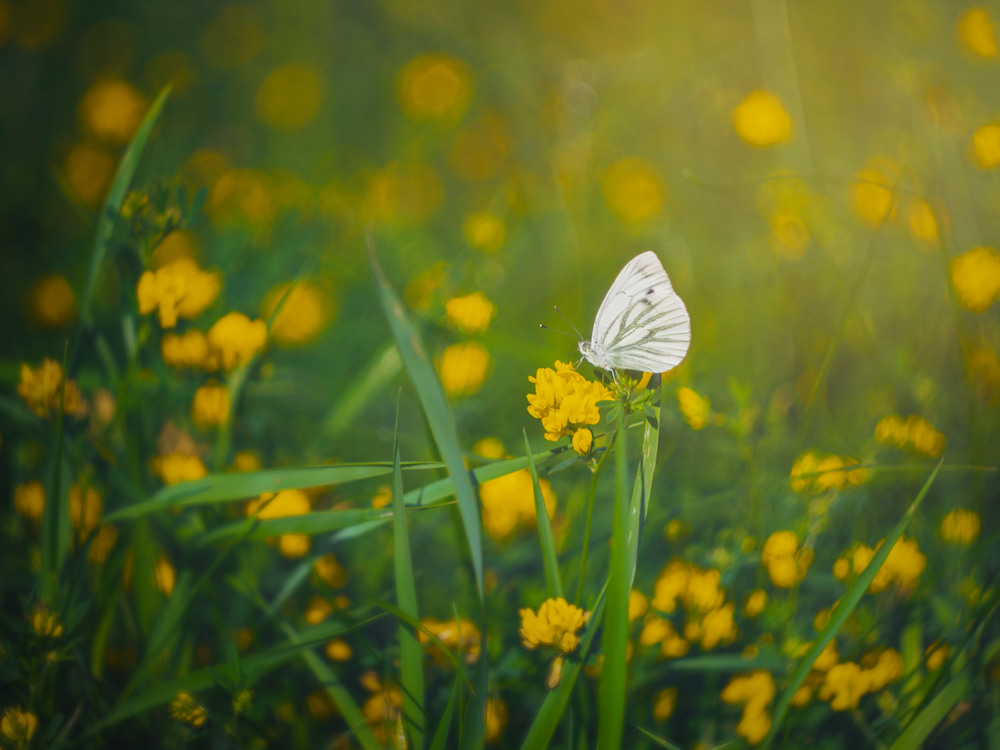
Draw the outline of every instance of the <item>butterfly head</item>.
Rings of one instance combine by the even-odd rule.
[[[586,340],[580,340],[578,347],[580,352],[584,358],[597,368],[608,370],[612,369],[607,358],[602,352],[595,350],[591,342]]]

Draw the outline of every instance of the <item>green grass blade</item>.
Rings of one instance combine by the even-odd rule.
[[[533,460],[526,432],[524,432],[525,451],[533,484],[535,506],[539,539],[541,544],[547,592],[549,597],[564,597],[563,588],[551,524],[544,501],[538,477],[537,469]]]
[[[629,572],[628,578],[630,589],[635,577],[639,542],[642,528],[650,500],[653,478],[657,459],[659,440],[659,431],[661,412],[661,397],[646,415],[639,468],[635,481],[628,513],[626,544],[628,548]]]
[[[432,739],[429,750],[445,750],[446,744],[449,734],[451,726],[452,718],[457,700],[460,693],[461,679],[461,668],[456,675],[446,708],[439,722],[438,727]]]
[[[970,685],[970,681],[967,671],[963,670],[949,681],[928,703],[910,723],[888,750],[917,750],[934,729],[948,714],[957,703],[967,695]]]
[[[353,428],[360,413],[376,397],[381,397],[392,380],[400,371],[402,364],[397,346],[390,343],[381,348],[367,364],[361,368],[356,378],[345,389],[323,421],[320,434],[327,439],[340,437]]]
[[[472,563],[479,599],[484,600],[482,540],[478,500],[464,464],[454,421],[438,377],[421,341],[418,332],[407,314],[399,297],[384,275],[376,259],[371,235],[367,238],[369,264],[375,278],[381,303],[404,365],[414,385],[438,448],[452,480]]]
[[[299,534],[311,536],[348,528],[372,521],[389,520],[393,514],[390,509],[367,509],[332,511],[314,511],[307,514],[259,520],[247,535],[247,539],[260,539],[289,534]],[[190,544],[197,546],[202,546],[227,540],[242,535],[246,521],[237,521],[209,531],[195,538]]]
[[[398,607],[414,619],[418,619],[419,615],[407,526],[398,436],[398,405],[397,401],[397,421],[393,444],[393,547],[395,582]],[[401,686],[403,695],[403,716],[409,731],[412,747],[418,750],[423,749],[426,720],[424,704],[424,679],[421,647],[415,634],[401,623],[398,630],[400,653]]]
[[[841,598],[839,603],[833,611],[827,624],[817,636],[810,649],[798,664],[787,685],[780,696],[773,713],[771,730],[761,745],[761,750],[767,750],[773,741],[788,711],[792,698],[810,671],[814,662],[828,643],[837,633],[864,595],[878,571],[885,561],[894,545],[908,525],[929,490],[943,463],[942,457],[901,519],[879,548],[864,571]]]
[[[666,748],[666,750],[683,750],[678,746],[640,726],[635,728],[644,736],[659,747]]]
[[[614,499],[607,603],[602,641],[603,662],[598,693],[601,707],[599,718],[597,744],[598,750],[613,750],[620,747],[623,733],[627,683],[628,602],[631,585],[631,561],[628,540],[629,509],[626,503],[627,483],[627,444],[623,410],[619,410],[615,451],[615,495]]]

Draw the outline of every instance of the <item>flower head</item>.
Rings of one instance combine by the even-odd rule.
[[[578,631],[582,629],[590,617],[589,613],[559,597],[547,599],[540,607],[537,614],[531,609],[525,608],[520,610],[521,624],[520,633],[523,645],[532,650],[541,647],[553,647],[563,654],[570,654],[577,648],[579,641]]]
[[[139,312],[145,315],[157,309],[161,326],[166,329],[175,327],[179,317],[190,319],[196,317],[216,299],[221,287],[221,279],[217,273],[201,270],[193,259],[184,256],[166,264],[154,271],[146,271],[140,278],[137,288]]]
[[[331,320],[335,311],[334,299],[310,281],[300,281],[293,286],[288,283],[281,284],[274,288],[265,298],[261,308],[262,317],[269,318],[281,303],[281,307],[271,326],[270,335],[279,344],[288,346],[305,344],[313,340]]]
[[[0,720],[0,736],[14,747],[27,747],[37,729],[38,723],[37,717],[33,712],[22,709],[18,706],[12,706],[5,709]]]
[[[971,544],[978,538],[980,530],[980,515],[974,511],[957,508],[948,513],[942,521],[940,528],[941,537],[946,541],[956,544],[967,546]]]
[[[907,450],[929,457],[938,457],[943,452],[946,442],[945,436],[934,428],[929,422],[916,415],[912,415],[905,419],[897,415],[890,415],[880,419],[875,428],[875,438],[878,443],[888,445]]]
[[[194,424],[204,429],[221,426],[228,422],[230,411],[230,397],[228,389],[224,384],[208,383],[199,388],[195,393],[191,409],[191,417]]]
[[[600,420],[599,402],[613,400],[614,396],[602,383],[587,380],[573,368],[572,364],[556,361],[554,370],[550,368],[539,368],[534,376],[529,376],[529,381],[535,384],[535,393],[527,396],[529,402],[528,411],[530,415],[541,420],[547,440],[556,441],[565,436],[571,435],[580,427],[598,424]]]
[[[190,725],[195,728],[200,727],[207,721],[207,713],[204,707],[197,703],[194,697],[189,692],[179,692],[170,705],[170,714],[173,719]]]
[[[490,369],[491,359],[488,350],[478,342],[465,342],[448,346],[441,355],[439,369],[442,385],[446,393],[452,396],[471,395],[481,388]]]
[[[766,147],[790,141],[793,135],[792,120],[779,98],[770,92],[762,90],[755,90],[746,96],[732,112],[732,123],[737,133],[747,144],[757,147]]]
[[[496,306],[481,292],[475,292],[468,295],[449,299],[445,304],[445,311],[448,324],[464,333],[479,333],[485,330],[489,325],[496,312]]]
[[[45,359],[38,368],[33,369],[25,363],[21,365],[18,393],[39,417],[48,418],[50,414],[59,408],[61,402],[64,414],[80,417],[86,413],[86,405],[74,380],[65,380],[61,365],[53,359]]]
[[[464,618],[443,621],[428,617],[421,620],[421,624],[438,638],[447,649],[461,651],[466,664],[475,664],[480,654],[480,629],[471,621]],[[439,666],[446,667],[451,663],[435,644],[428,649]],[[430,640],[422,631],[418,631],[418,638],[421,644],[431,644]]]
[[[536,522],[536,513],[533,484],[530,473],[525,469],[484,482],[480,487],[479,493],[482,506],[483,524],[488,534],[495,539],[504,539],[520,527],[531,526]],[[545,507],[550,517],[554,514],[556,507],[556,498],[551,489],[551,482],[542,478],[539,482]]]
[[[950,273],[952,284],[962,305],[972,312],[983,313],[1000,295],[1000,253],[995,248],[979,246],[952,259],[950,263]]]
[[[246,363],[264,347],[267,339],[267,330],[264,321],[259,319],[251,321],[247,316],[239,312],[231,312],[221,318],[212,326],[207,335],[210,350],[209,359],[213,369],[219,366],[229,371],[240,364]]]

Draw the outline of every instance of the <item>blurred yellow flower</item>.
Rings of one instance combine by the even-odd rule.
[[[646,613],[649,608],[649,598],[637,589],[630,590],[628,605],[628,621],[631,623]]]
[[[448,651],[460,651],[466,664],[475,664],[480,656],[481,644],[481,634],[479,629],[472,621],[465,618],[446,620],[441,620],[431,617],[421,619],[421,625],[438,638]],[[437,645],[432,643],[425,633],[419,630],[417,634],[420,643],[428,647],[428,651],[438,666],[445,668],[451,665],[451,661],[440,649]]]
[[[318,577],[328,586],[332,588],[341,588],[347,585],[349,581],[349,573],[340,563],[332,553],[328,553],[317,558],[314,562],[314,569]]]
[[[973,134],[969,146],[969,158],[973,165],[981,169],[992,169],[1000,166],[1000,123],[989,123],[978,128]]]
[[[81,143],[74,146],[68,154],[63,164],[63,171],[67,184],[79,200],[85,204],[95,207],[103,198],[114,173],[116,162],[114,156],[99,147],[86,143]]]
[[[444,350],[439,361],[438,368],[443,388],[449,396],[459,396],[470,395],[478,391],[484,383],[491,365],[491,358],[487,348],[476,342],[466,342],[450,345]]]
[[[116,543],[118,538],[118,531],[116,527],[111,525],[101,525],[93,536],[88,554],[88,559],[93,563],[100,565],[105,563]]]
[[[628,222],[642,221],[651,218],[661,211],[664,201],[664,189],[658,170],[649,162],[639,158],[633,157],[622,159],[611,165],[605,173],[602,185],[605,199],[612,212],[621,219]]]
[[[148,104],[146,98],[131,84],[123,80],[106,80],[94,84],[84,95],[80,103],[79,114],[82,125],[87,132],[101,140],[114,144],[126,143],[132,136],[142,120]]]
[[[484,458],[493,459],[502,459],[506,454],[506,450],[502,442],[498,438],[492,437],[483,437],[474,444],[472,449],[473,453]]]
[[[834,666],[827,672],[819,691],[819,699],[829,701],[832,709],[838,711],[843,711],[857,707],[861,697],[868,691],[869,679],[859,665],[853,662],[846,662]]]
[[[262,520],[292,516],[305,515],[311,511],[311,503],[307,494],[299,489],[283,490],[277,493],[265,493],[247,504],[246,512],[249,517],[259,511],[258,518]],[[301,557],[308,553],[310,546],[310,536],[299,534],[282,534],[278,540],[279,551],[285,556],[292,558]]]
[[[156,269],[182,258],[187,258],[197,262],[198,251],[194,237],[190,231],[175,229],[168,234],[156,245],[150,257],[150,268]]]
[[[789,588],[803,579],[813,558],[813,550],[806,548],[799,548],[798,536],[792,531],[784,530],[775,532],[766,541],[762,550],[761,560],[763,565],[768,569],[769,577],[774,585],[781,588]]]
[[[377,741],[383,746],[387,743],[390,737],[390,732],[394,732],[402,717],[403,698],[400,690],[393,686],[384,686],[374,672],[368,671],[361,676],[361,684],[372,693],[362,707],[362,713]]]
[[[508,710],[506,705],[500,698],[489,698],[487,701],[485,722],[486,720],[486,728],[485,739],[488,744],[496,743],[500,738],[502,731],[506,726],[508,722]]]
[[[30,305],[33,316],[41,325],[53,328],[64,326],[75,318],[77,310],[77,302],[73,291],[65,277],[61,275],[55,274],[40,278],[32,287],[30,294]]]
[[[869,588],[871,593],[878,593],[892,586],[897,587],[902,594],[906,595],[913,590],[926,565],[926,558],[921,552],[916,540],[901,536],[894,545],[882,566],[876,574]],[[858,575],[865,569],[884,539],[874,550],[862,544],[856,547],[852,557],[853,574]]]
[[[722,691],[721,699],[727,703],[744,705],[742,717],[735,731],[745,738],[751,744],[757,744],[766,736],[770,728],[771,721],[767,708],[775,696],[775,686],[772,674],[764,670],[755,670],[746,675],[733,677]]]
[[[62,405],[63,413],[76,417],[81,417],[86,413],[87,407],[74,380],[64,380],[61,364],[52,359],[45,359],[37,369],[33,369],[26,363],[21,364],[17,393],[39,417],[47,418]]]
[[[411,225],[418,225],[430,218],[439,207],[443,199],[444,189],[435,170],[426,164],[394,162],[370,176],[364,198],[364,215],[367,220],[382,222],[398,222]]]
[[[324,597],[320,596],[314,596],[308,603],[305,613],[305,620],[308,624],[313,625],[319,624],[335,611],[334,605]]]
[[[198,456],[178,452],[157,456],[152,459],[153,471],[168,485],[200,479],[208,474],[207,468]]]
[[[970,354],[968,368],[973,377],[976,394],[982,400],[992,400],[1000,390],[1000,355],[993,349],[986,344],[975,348]]]
[[[762,612],[767,603],[767,593],[762,589],[757,589],[750,594],[744,606],[744,614],[751,618],[756,616]]]
[[[573,433],[572,440],[572,445],[573,449],[578,455],[585,456],[590,453],[593,443],[593,434],[589,428],[579,428]]]
[[[193,696],[187,692],[181,692],[171,701],[170,708],[170,714],[173,719],[180,722],[186,723],[196,728],[204,725],[207,719],[207,713],[205,708],[196,702]]]
[[[18,485],[14,494],[14,503],[16,511],[27,520],[37,521],[41,520],[45,505],[45,489],[41,482],[34,480],[24,484]]]
[[[584,627],[589,619],[590,613],[568,603],[564,598],[549,598],[541,604],[537,613],[527,607],[519,610],[521,621],[520,635],[524,646],[531,650],[541,647],[552,647],[564,654],[572,653],[577,648],[579,641],[578,631]]]
[[[835,640],[830,640],[816,659],[812,666],[814,670],[822,672],[827,672],[838,663],[839,657],[839,651]]]
[[[925,653],[926,657],[926,663],[927,669],[934,671],[940,668],[944,663],[950,652],[950,647],[947,643],[935,642],[928,647]]]
[[[855,458],[820,454],[810,451],[801,455],[794,464],[790,473],[792,489],[797,492],[823,492],[829,489],[844,490],[861,484],[868,480],[868,470],[860,467]]]
[[[169,597],[174,589],[176,581],[176,571],[173,565],[167,556],[163,553],[158,553],[156,563],[154,569],[154,574],[155,582],[157,586],[165,596]]]
[[[301,63],[289,63],[279,66],[270,72],[258,88],[255,99],[255,106],[258,119],[277,130],[286,131],[298,130],[314,120],[322,103],[324,82],[321,71],[312,65]]]
[[[546,440],[555,441],[566,435],[572,435],[579,427],[599,424],[600,420],[599,402],[612,401],[615,397],[602,383],[588,380],[575,371],[572,364],[556,361],[554,370],[550,368],[539,368],[534,376],[529,376],[528,381],[535,384],[535,393],[527,395],[529,415],[541,420]]]
[[[12,747],[17,748],[27,747],[36,731],[38,724],[37,716],[31,711],[22,709],[18,706],[12,706],[4,709],[3,715],[0,719],[0,734],[6,740],[5,744],[10,743]]]
[[[907,209],[907,221],[911,234],[925,245],[931,245],[937,242],[940,236],[940,222],[934,209],[927,201],[918,199],[910,203]]]
[[[700,430],[707,426],[712,416],[711,404],[708,399],[696,393],[693,389],[686,387],[680,387],[677,393],[679,408],[684,419],[693,430]]]
[[[676,706],[678,691],[676,687],[672,687],[660,691],[653,696],[653,709],[652,713],[655,720],[661,722],[666,721],[672,714]]]
[[[316,285],[308,281],[299,281],[293,285],[289,283],[281,284],[271,290],[265,297],[261,307],[261,317],[269,320],[279,303],[283,305],[271,324],[270,335],[280,345],[300,345],[312,341],[331,320],[335,311],[332,297]]]
[[[472,124],[457,131],[450,152],[450,166],[457,177],[469,181],[485,180],[495,178],[503,168],[510,154],[509,136],[505,125],[500,117],[493,113],[488,113]]]
[[[875,157],[869,161],[865,167],[856,174],[850,190],[851,205],[857,216],[870,228],[877,229],[886,221],[894,217],[897,211],[897,203],[894,193],[899,167],[892,161],[884,157]]]
[[[69,490],[69,513],[72,526],[76,529],[80,538],[87,536],[93,528],[97,526],[103,513],[103,501],[101,497],[93,487],[89,486],[83,488],[76,482]]]
[[[216,299],[221,287],[221,279],[218,273],[202,270],[192,258],[180,258],[152,271],[145,271],[137,284],[137,295],[140,314],[146,314],[158,309],[161,328],[175,328],[179,316],[190,320],[202,312]]]
[[[947,514],[940,524],[940,536],[946,541],[956,544],[966,546],[970,545],[978,538],[980,530],[980,518],[977,512],[960,508],[956,508]]]
[[[233,68],[250,63],[264,47],[265,37],[256,10],[251,6],[234,5],[221,10],[205,28],[201,41],[201,48],[206,58],[212,63],[220,67]]]
[[[979,246],[953,258],[950,263],[950,273],[952,284],[961,304],[972,312],[983,313],[1000,295],[1000,254],[995,248]]]
[[[475,292],[465,296],[454,297],[446,301],[445,306],[446,319],[449,325],[466,334],[479,333],[487,329],[496,312],[496,306],[481,292]]]
[[[780,99],[774,94],[764,90],[755,90],[746,96],[734,109],[731,116],[733,127],[741,139],[751,146],[766,147],[790,141],[793,136],[792,120]]]
[[[197,426],[205,429],[224,426],[230,417],[230,397],[228,389],[224,384],[208,383],[199,388],[195,393],[191,408],[191,420]]]
[[[219,319],[210,329],[207,335],[210,350],[209,361],[213,368],[220,366],[228,371],[239,365],[244,364],[264,348],[267,338],[267,329],[264,321],[259,319],[251,321],[247,316],[239,312],[231,312]]]
[[[912,415],[905,419],[898,415],[890,415],[880,419],[875,428],[875,436],[876,442],[915,452],[922,455],[933,458],[940,456],[944,449],[946,442],[945,436],[934,428],[929,422],[916,415]]]
[[[508,474],[482,483],[479,489],[483,524],[487,533],[494,539],[504,539],[517,529],[535,524],[536,520],[534,489],[530,473],[525,469]],[[548,479],[539,479],[542,498],[550,519],[556,511],[557,501]]]
[[[678,634],[672,622],[653,613],[649,613],[644,617],[643,626],[640,632],[638,641],[640,646],[649,646],[659,644],[662,655],[666,658],[680,658],[687,654],[690,649],[690,643]]]
[[[340,662],[349,661],[353,653],[349,643],[343,639],[337,638],[331,640],[325,645],[324,652],[331,661],[336,661]]]
[[[986,59],[997,58],[1000,54],[998,47],[994,23],[990,10],[986,7],[978,6],[966,10],[958,20],[956,30],[958,38],[963,49],[974,57]]]
[[[182,334],[177,334],[170,332],[165,333],[161,339],[161,354],[165,363],[176,368],[195,368],[204,367],[208,361],[209,347],[207,338],[201,331],[192,329]]]
[[[487,252],[494,252],[502,247],[506,239],[506,228],[503,220],[488,211],[484,210],[467,215],[463,225],[463,237],[465,241],[471,248]]]
[[[904,673],[904,664],[901,654],[893,648],[887,648],[874,653],[866,654],[862,661],[864,676],[868,679],[867,691],[873,693],[883,689],[887,685],[898,680]]]
[[[387,485],[382,485],[377,491],[371,502],[371,507],[374,509],[379,509],[387,507],[392,501],[392,491],[391,487]]]
[[[249,224],[258,228],[265,227],[273,221],[277,212],[277,207],[270,180],[267,175],[250,169],[232,169],[219,176],[211,187],[206,203],[206,211],[217,226],[237,226],[243,224]]]
[[[410,60],[400,71],[397,78],[396,93],[403,112],[412,119],[458,119],[465,111],[470,101],[472,90],[468,68],[463,62],[443,53],[427,53]]]
[[[52,639],[59,638],[64,632],[64,626],[60,621],[57,614],[48,609],[47,605],[40,603],[34,609],[31,616],[31,621],[32,630],[38,637]]]

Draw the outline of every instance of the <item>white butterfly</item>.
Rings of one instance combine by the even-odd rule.
[[[690,318],[683,302],[673,289],[669,279],[657,255],[648,250],[629,261],[614,280],[596,315],[591,340],[580,342],[579,349],[582,355],[596,367],[607,370],[633,370],[657,373],[667,371],[677,366],[685,357],[690,345]]]

